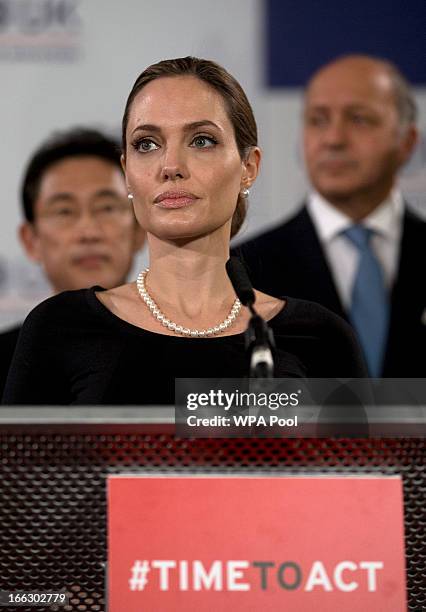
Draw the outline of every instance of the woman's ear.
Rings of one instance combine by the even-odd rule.
[[[242,174],[241,187],[244,188],[249,188],[252,186],[256,179],[259,171],[262,154],[260,148],[256,146],[257,147],[251,147],[246,157],[242,162],[243,170]]]

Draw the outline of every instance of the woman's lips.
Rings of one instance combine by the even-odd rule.
[[[180,191],[174,192],[164,192],[155,198],[154,205],[162,208],[173,209],[182,208],[192,204],[199,198],[193,194],[188,192]]]
[[[185,197],[180,197],[176,198],[165,198],[159,202],[155,203],[156,206],[164,208],[179,208],[187,206],[191,204],[195,201],[195,198]]]

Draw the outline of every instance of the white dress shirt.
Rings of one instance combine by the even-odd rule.
[[[315,191],[309,196],[307,208],[313,222],[332,274],[339,295],[344,307],[349,310],[351,301],[352,290],[359,261],[359,252],[357,248],[349,239],[342,235],[342,232],[354,224],[353,220],[328,202]],[[400,191],[394,190],[386,200],[381,204],[369,215],[362,220],[363,225],[374,230],[371,240],[371,246],[382,268],[385,285],[391,290],[394,283],[397,272],[402,231],[404,204]]]

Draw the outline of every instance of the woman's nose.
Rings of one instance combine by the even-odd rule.
[[[188,178],[189,172],[185,154],[180,147],[167,148],[167,150],[163,159],[163,163],[161,173],[163,180],[172,180]]]

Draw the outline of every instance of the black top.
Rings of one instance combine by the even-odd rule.
[[[19,325],[0,333],[0,397],[2,396],[8,373],[14,352],[20,331],[22,325]]]
[[[248,362],[244,345],[244,334],[206,338],[189,338],[159,334],[139,328],[121,319],[109,311],[96,297],[95,291],[104,291],[99,286],[88,289],[65,292],[50,298],[38,305],[28,316],[23,326],[9,374],[3,400],[7,404],[174,404],[174,378],[238,378],[247,376]],[[276,377],[344,378],[363,377],[365,371],[353,333],[347,323],[326,309],[316,304],[286,297],[286,305],[269,323],[275,333],[276,347]]]

